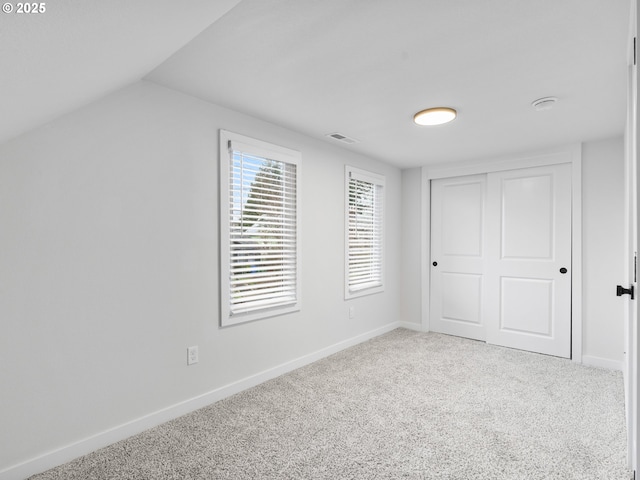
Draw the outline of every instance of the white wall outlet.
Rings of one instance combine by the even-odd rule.
[[[188,353],[187,360],[187,365],[191,365],[199,362],[198,346],[190,346],[192,347],[188,347],[187,352]]]
[[[355,308],[354,306],[350,306],[349,309],[349,318],[352,319],[355,317]]]

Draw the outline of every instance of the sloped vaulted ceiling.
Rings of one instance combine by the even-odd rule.
[[[15,7],[12,13],[0,13],[0,143],[94,100],[141,78],[236,5],[241,0],[55,0],[44,2],[45,11],[41,13],[19,14]]]

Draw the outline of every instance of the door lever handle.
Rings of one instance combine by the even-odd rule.
[[[633,284],[629,289],[621,287],[623,286],[617,285],[616,294],[617,296],[621,296],[626,294],[630,295],[630,296],[633,301],[634,297],[634,288]]]

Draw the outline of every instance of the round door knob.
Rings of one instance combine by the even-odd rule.
[[[563,267],[561,268],[559,269],[561,270],[559,270],[561,274],[566,274],[567,272],[567,268]]]
[[[438,265],[438,264],[435,260],[432,264],[434,267]]]

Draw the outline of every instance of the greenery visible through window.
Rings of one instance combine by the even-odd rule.
[[[384,176],[346,166],[346,193],[347,197],[346,230],[347,234],[346,241],[347,248],[346,257],[346,281],[345,294],[346,298],[382,291],[384,285],[383,266],[383,231],[384,193]]]
[[[299,153],[227,132],[222,132],[221,137],[232,137],[227,139],[226,168],[221,168],[221,221],[226,223],[220,228],[223,235],[221,241],[222,251],[221,260],[224,264],[222,283],[222,325],[228,325],[283,313],[299,309],[299,286],[298,181]]]

